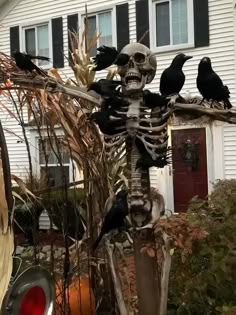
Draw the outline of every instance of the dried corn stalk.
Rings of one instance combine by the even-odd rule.
[[[2,164],[2,160],[0,160],[0,251],[1,255],[0,256],[0,310],[1,308],[2,302],[8,288],[11,276],[13,264],[13,259],[12,257],[14,249],[14,244],[13,231],[9,225],[9,216],[7,203],[5,195],[5,188],[4,181]]]
[[[0,261],[0,310],[1,308],[2,302],[8,288],[12,272],[13,264],[13,259],[12,257],[14,249],[14,242],[13,231],[9,226],[6,233],[0,233],[0,246],[1,250]]]
[[[0,233],[4,234],[7,233],[8,229],[9,219],[8,211],[8,207],[5,194],[5,188],[3,172],[2,164],[2,160],[0,160]]]

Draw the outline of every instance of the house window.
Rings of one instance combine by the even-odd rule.
[[[155,25],[155,45],[156,47],[184,45],[190,44],[194,40],[190,37],[193,37],[191,30],[193,27],[193,5],[192,0],[157,0],[153,2],[153,10],[155,17],[154,21]]]
[[[98,40],[91,50],[90,55],[92,56],[96,55],[96,51],[97,47],[102,46],[100,45],[112,46],[113,42],[112,29],[112,13],[111,11],[107,11],[105,12],[99,13],[89,16],[88,17],[88,45],[97,33],[98,34],[100,35]]]
[[[46,24],[42,24],[25,28],[23,30],[24,45],[23,50],[29,54],[36,56],[37,55],[48,57],[50,57],[49,33],[49,25],[47,22]],[[39,66],[46,66],[50,63],[47,61],[39,60],[35,60],[35,63]]]
[[[39,156],[40,176],[41,180],[46,182],[50,187],[56,186],[60,186],[64,184],[66,178],[66,183],[69,183],[70,167],[70,156],[68,150],[63,143],[63,138],[57,138],[57,142],[52,138],[44,138],[43,141],[39,140]],[[61,165],[57,157],[60,156],[61,160]],[[46,158],[47,160],[47,166],[46,163]]]

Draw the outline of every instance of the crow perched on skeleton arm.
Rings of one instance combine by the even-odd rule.
[[[153,109],[157,107],[158,107],[162,110],[165,111],[167,107],[169,100],[169,99],[164,96],[161,95],[157,93],[154,93],[148,90],[144,90],[144,92],[143,96],[145,105],[149,108]]]
[[[216,101],[220,102],[221,100],[224,104],[224,109],[228,109],[232,108],[232,105],[229,100],[230,96],[230,92],[227,86],[223,85],[223,83],[221,79],[212,68],[211,62],[210,58],[206,57],[205,57],[201,59],[201,60],[198,67],[197,86],[197,87],[203,98],[202,102],[205,99],[209,101],[210,99],[212,100],[211,107],[214,101]]]
[[[108,233],[112,230],[121,228],[127,215],[128,215],[128,204],[127,200],[128,192],[127,190],[120,190],[114,198],[109,200],[108,205],[108,211],[105,216],[101,229],[100,233],[98,237],[93,246],[93,250],[95,251],[98,246],[104,235]]]
[[[32,61],[32,59],[36,59],[45,61],[49,61],[50,60],[48,57],[40,56],[35,56],[17,51],[15,51],[14,54],[13,53],[16,63],[16,65],[22,70],[32,72],[34,69],[37,73],[41,74],[45,74],[45,72],[34,64]]]
[[[89,117],[89,119],[93,120],[99,127],[99,128],[102,132],[103,133],[107,135],[115,135],[126,131],[126,125],[125,127],[126,120],[123,115],[121,115],[114,110],[118,110],[120,112],[125,112],[128,105],[128,104],[124,99],[114,96],[110,97],[108,97],[103,99],[103,101],[101,105],[101,111],[92,113]]]
[[[114,80],[100,79],[99,81],[91,83],[89,87],[88,86],[88,91],[92,90],[96,92],[96,93],[100,95],[104,98],[112,97],[120,95],[118,87],[121,86],[121,81]]]
[[[125,125],[125,120],[123,119],[119,119],[119,117],[112,108],[110,108],[103,112],[95,112],[90,115],[90,119],[94,121],[97,125],[98,124],[100,130],[106,135],[115,135],[122,132],[126,130]],[[113,121],[110,120],[111,115],[113,117],[117,117],[117,120]]]
[[[180,92],[184,84],[185,80],[185,76],[182,69],[185,62],[190,59],[192,58],[192,56],[188,56],[182,53],[176,55],[172,62],[170,66],[164,70],[161,76],[160,81],[160,89],[161,95],[165,96],[178,95]]]

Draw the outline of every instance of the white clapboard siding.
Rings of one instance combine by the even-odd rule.
[[[11,173],[17,176],[22,177],[27,177],[28,173],[28,155],[24,138],[21,125],[18,123],[17,118],[18,117],[15,109],[13,105],[10,101],[6,101],[6,98],[2,97],[0,99],[0,118],[3,128],[6,140],[10,162],[11,169]],[[26,135],[29,140],[29,133],[26,129]],[[24,114],[24,121],[27,122],[27,118]],[[5,108],[6,106],[11,113],[9,113]]]
[[[184,71],[186,75],[186,80],[183,92],[190,92],[197,95],[196,83],[197,69],[199,61],[205,55],[209,56],[212,60],[213,66],[223,80],[229,87],[231,91],[231,102],[236,104],[235,85],[235,65],[234,34],[235,30],[234,21],[234,8],[232,0],[209,0],[210,46],[198,48],[189,49],[184,52],[194,57],[184,65]],[[80,0],[39,0],[23,0],[19,1],[13,0],[16,4],[1,22],[0,35],[0,50],[10,54],[9,27],[23,23],[28,24],[35,23],[56,17],[63,16],[64,52],[66,56],[68,50],[67,29],[67,14],[83,13],[85,2]],[[226,178],[236,177],[236,147],[234,139],[232,137],[235,133],[236,127],[226,125],[224,129],[224,172]],[[18,174],[24,174],[28,166],[27,154],[24,143],[17,143],[17,137],[6,134],[7,141],[11,162],[12,171]],[[158,91],[159,85],[159,79],[162,72],[170,63],[171,60],[178,51],[157,53],[157,73],[155,78],[152,83],[147,87],[154,91]],[[123,3],[126,1],[116,0],[86,0],[88,12],[95,12],[109,6]],[[135,0],[129,0],[129,14],[130,42],[136,42],[136,29]],[[19,135],[21,134],[20,126],[11,121],[8,114],[1,108],[0,113],[0,117],[4,125],[10,128]],[[157,177],[158,171],[152,168],[151,173],[151,185],[158,186]],[[72,72],[68,65],[67,59],[65,61],[65,67],[62,72],[65,76],[70,77]],[[104,72],[100,72],[99,78],[105,76]]]
[[[236,126],[232,125],[226,125],[224,129],[224,172],[225,178],[230,179],[234,178],[235,180],[236,178]]]

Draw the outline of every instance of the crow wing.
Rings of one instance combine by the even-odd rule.
[[[185,76],[182,70],[173,69],[169,67],[162,73],[160,81],[160,91],[162,95],[165,95],[178,94],[181,90],[184,84],[185,80]]]

